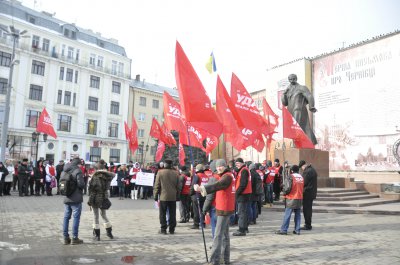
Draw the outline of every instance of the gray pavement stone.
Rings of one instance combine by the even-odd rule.
[[[84,245],[72,246],[62,246],[62,229],[63,205],[61,196],[19,197],[13,192],[13,196],[0,197],[0,265],[31,265],[113,264],[205,264],[205,257],[201,231],[188,229],[193,223],[178,224],[175,235],[159,235],[158,210],[154,209],[154,202],[150,200],[121,200],[110,198],[113,204],[107,215],[113,224],[114,241],[107,238],[102,227],[100,243],[91,241],[92,231],[92,214],[86,204],[87,195],[85,199],[80,228],[80,236],[84,241]],[[231,258],[232,264],[353,264],[400,264],[400,217],[393,215],[357,214],[316,213],[313,216],[313,230],[304,232],[299,236],[291,234],[284,236],[273,234],[281,225],[283,213],[275,209],[263,208],[263,212],[256,224],[249,227],[250,233],[244,237],[231,237]],[[210,256],[211,229],[206,227],[205,231],[208,253]],[[289,232],[293,231],[293,223],[290,223]],[[230,227],[232,233],[238,227]]]

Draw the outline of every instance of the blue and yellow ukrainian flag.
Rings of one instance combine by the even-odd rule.
[[[206,64],[206,68],[211,75],[212,73],[217,71],[215,60],[213,53],[213,51],[210,55],[209,59]]]

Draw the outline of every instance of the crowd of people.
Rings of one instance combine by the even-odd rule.
[[[7,161],[5,165],[0,162],[1,185],[0,190],[2,195],[10,195],[11,189],[18,190],[19,196],[36,196],[47,195],[60,194],[60,182],[73,179],[76,184],[73,192],[64,198],[65,206],[63,228],[64,244],[80,244],[84,242],[78,237],[79,224],[84,194],[88,195],[88,204],[93,214],[93,240],[100,240],[100,215],[108,238],[113,238],[111,223],[106,214],[108,208],[103,204],[110,197],[119,197],[119,199],[146,199],[153,197],[159,206],[160,234],[174,234],[178,222],[187,223],[192,220],[191,229],[204,228],[207,219],[210,223],[213,240],[211,258],[211,264],[218,264],[221,259],[228,265],[230,261],[230,239],[229,227],[237,225],[238,229],[231,236],[246,236],[249,232],[249,225],[256,225],[258,216],[262,213],[263,207],[272,207],[275,201],[281,200],[282,193],[285,209],[282,225],[276,234],[287,235],[292,211],[295,215],[294,234],[300,235],[300,230],[312,230],[312,205],[317,193],[317,173],[313,167],[302,160],[299,164],[290,166],[286,161],[283,167],[278,159],[261,163],[255,163],[238,158],[227,163],[222,159],[212,161],[208,164],[196,164],[192,170],[184,166],[180,167],[174,165],[172,160],[167,159],[157,164],[144,167],[130,161],[128,165],[107,164],[103,159],[89,167],[83,159],[75,158],[65,163],[61,160],[55,167],[52,160],[47,161],[39,160],[34,167],[26,158],[15,166]],[[154,186],[139,185],[136,181],[139,172],[154,173]],[[71,239],[68,228],[71,217],[73,219]],[[304,226],[301,227],[301,210],[303,208]],[[177,201],[179,208],[179,221],[177,221]]]

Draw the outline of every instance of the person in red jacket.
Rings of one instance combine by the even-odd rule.
[[[222,253],[224,264],[230,264],[230,246],[229,223],[230,216],[235,212],[235,184],[234,177],[227,166],[224,159],[218,159],[216,162],[216,168],[219,176],[219,180],[213,184],[203,186],[195,185],[194,189],[201,192],[204,197],[208,194],[216,192],[216,207],[217,221],[210,259],[210,264],[220,264],[220,258]]]
[[[301,215],[301,211],[303,196],[304,179],[299,173],[299,165],[293,165],[290,169],[290,173],[288,177],[284,179],[284,184],[283,191],[285,198],[285,203],[286,207],[282,227],[275,233],[281,235],[287,235],[287,232],[289,225],[292,212],[296,213],[294,219],[295,223],[295,229],[292,234],[300,235]]]

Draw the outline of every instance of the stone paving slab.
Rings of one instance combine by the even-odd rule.
[[[156,265],[167,264],[205,264],[205,257],[201,231],[188,229],[193,223],[178,224],[175,235],[159,235],[158,210],[154,209],[154,202],[150,200],[120,200],[112,198],[112,207],[107,214],[113,224],[114,240],[106,239],[104,229],[101,230],[102,242],[92,242],[92,214],[85,203],[82,215],[80,230],[80,237],[86,242],[82,245],[74,246],[62,246],[62,231],[63,205],[61,196],[22,197],[14,196],[0,197],[0,265],[30,265],[115,264],[152,264]],[[317,213],[313,214],[313,230],[304,232],[299,236],[291,234],[284,236],[273,234],[281,225],[283,213],[276,210],[278,206],[264,209],[256,224],[249,227],[250,233],[244,237],[231,237],[231,264],[364,264],[400,264],[400,221],[398,216],[388,215]],[[207,245],[211,243],[211,229],[206,227],[205,232]],[[231,227],[231,232],[235,231],[238,227]],[[290,224],[289,233],[293,228],[293,223]]]

